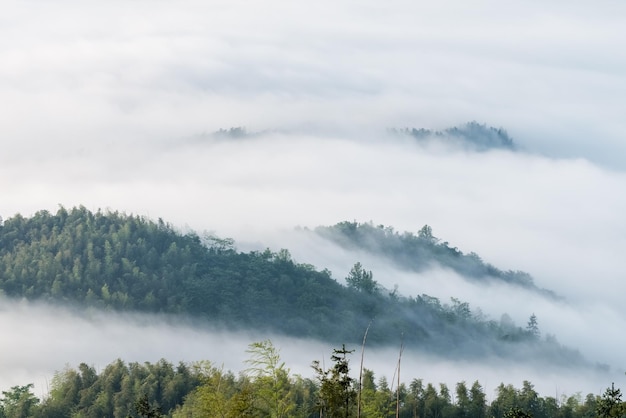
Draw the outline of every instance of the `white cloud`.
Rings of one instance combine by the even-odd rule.
[[[8,4],[1,48],[4,58],[0,88],[4,98],[5,131],[19,135],[20,142],[81,137],[81,141],[173,137],[240,124],[256,129],[310,125],[342,124],[383,128],[402,124],[439,128],[473,119],[505,126],[533,148],[555,154],[586,156],[620,166],[612,152],[623,150],[624,123],[619,112],[624,82],[623,38],[620,5],[586,7],[559,4],[556,8],[520,2],[504,7],[490,0],[469,6],[455,1],[432,6],[396,0],[381,10],[377,2],[321,2],[308,6],[275,0],[255,9],[242,1],[224,3],[185,1],[174,6],[164,2],[110,2],[105,5],[87,5],[63,0],[54,7],[38,2],[26,11],[19,1]]]
[[[616,363],[624,340],[610,329],[622,329],[626,316],[622,301],[625,266],[621,252],[626,234],[622,213],[626,211],[624,163],[626,124],[621,111],[626,80],[624,5],[618,2],[509,3],[505,7],[493,1],[424,4],[399,0],[380,6],[380,2],[347,0],[309,4],[272,0],[259,9],[243,1],[111,2],[96,4],[63,0],[53,3],[11,1],[4,5],[0,26],[0,212],[3,217],[44,209],[55,210],[58,204],[118,209],[236,238],[282,246],[277,230],[354,220],[381,223],[414,232],[428,222],[437,235],[465,252],[474,251],[499,268],[529,271],[540,285],[565,295],[571,305],[555,307],[533,300],[541,322],[563,341]],[[385,135],[385,128],[410,126],[440,129],[471,120],[505,127],[520,146],[535,154],[493,152],[478,154],[422,147]],[[295,241],[297,260],[331,268],[341,279],[352,262],[352,254],[330,255]],[[195,135],[233,126],[245,126],[251,131],[275,129],[281,132],[242,141],[194,141]],[[462,288],[468,299],[496,312],[504,303],[497,289]],[[390,270],[389,276],[399,281],[412,279]]]

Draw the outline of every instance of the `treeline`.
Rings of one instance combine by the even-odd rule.
[[[336,344],[345,341],[351,343],[359,342],[370,321],[374,320],[369,339],[372,344],[383,344],[404,335],[407,345],[459,357],[481,357],[492,355],[544,360],[562,364],[584,364],[578,352],[561,347],[553,337],[540,338],[536,322],[531,328],[517,326],[505,316],[500,320],[493,320],[471,310],[468,304],[457,299],[447,303],[425,294],[405,297],[377,286],[371,272],[356,262],[357,271],[348,272],[346,286],[333,279],[330,272],[293,261],[288,250],[240,252],[235,249],[232,240],[207,236],[201,237],[193,232],[182,234],[161,220],[154,222],[143,217],[100,211],[93,213],[82,207],[67,209],[62,207],[54,214],[43,210],[28,218],[18,215],[5,220],[0,227],[0,292],[9,297],[107,309],[182,314],[232,328],[252,328],[282,333],[297,337],[310,337]],[[357,232],[378,229],[346,223],[337,227]],[[406,236],[407,243],[434,239],[431,235],[414,237]],[[438,251],[452,251],[446,247],[430,243]]]
[[[517,150],[513,140],[504,128],[497,128],[489,126],[473,121],[460,126],[449,128],[442,131],[435,131],[427,129],[406,128],[401,130],[392,130],[392,133],[409,135],[419,141],[423,142],[435,140],[450,144],[457,145],[473,150],[482,152],[495,149]]]
[[[250,344],[248,352],[247,368],[236,375],[209,362],[173,365],[164,360],[153,364],[125,363],[118,359],[99,373],[92,367],[82,363],[77,369],[68,368],[54,375],[49,393],[40,401],[32,392],[32,384],[17,386],[3,392],[0,401],[0,418],[41,418],[85,418],[170,417],[174,418],[249,417],[296,417],[309,418],[318,417],[377,418],[392,417],[415,418],[566,418],[623,417],[626,413],[626,403],[622,402],[620,390],[612,386],[601,396],[590,394],[586,396],[541,397],[530,382],[524,381],[520,389],[502,383],[497,388],[495,397],[490,404],[479,381],[470,384],[459,382],[452,389],[443,383],[437,385],[414,378],[409,384],[392,382],[383,377],[376,379],[372,370],[364,369],[362,373],[351,370],[350,360],[353,350],[343,348],[333,350],[332,365],[327,370],[317,361],[313,361],[314,378],[306,378],[290,374],[270,340]]]
[[[142,416],[137,414],[146,403],[151,411],[158,409],[150,404],[157,404],[159,412],[163,411],[167,415],[181,405],[189,394],[203,383],[206,374],[202,364],[190,364],[181,363],[175,366],[164,360],[154,363],[125,363],[119,359],[107,366],[99,374],[93,367],[83,363],[76,369],[68,368],[56,373],[50,384],[49,392],[41,401],[32,392],[33,385],[15,386],[3,392],[0,401],[0,417],[13,418],[40,417],[45,418],[128,417]]]
[[[495,280],[529,289],[550,297],[557,297],[552,291],[538,288],[529,274],[521,271],[503,270],[483,261],[476,253],[472,252],[465,254],[456,247],[451,247],[447,241],[442,241],[433,235],[432,227],[425,225],[416,234],[409,232],[399,233],[392,227],[370,223],[362,223],[345,221],[332,226],[315,228],[316,232],[321,236],[347,248],[355,248],[369,252],[375,255],[387,258],[400,267],[419,272],[424,271],[435,266],[439,266],[452,269],[466,279],[484,281]]]
[[[311,328],[316,320],[325,325],[336,318],[342,289],[329,273],[316,271],[312,266],[300,265],[292,261],[287,251],[242,253],[235,250],[231,240],[212,237],[201,237],[194,233],[182,234],[161,220],[154,222],[142,217],[110,212],[91,212],[82,207],[69,210],[61,207],[55,215],[42,210],[30,218],[17,215],[4,221],[0,229],[0,290],[7,296],[54,302],[77,302],[83,305],[109,309],[188,314],[228,324],[263,326],[270,317],[294,318],[283,322],[283,332],[319,333]]]

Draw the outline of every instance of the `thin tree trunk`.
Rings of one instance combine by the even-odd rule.
[[[367,335],[370,327],[373,321],[370,321],[365,331],[362,346],[361,358],[360,363],[360,370],[358,388],[357,411],[357,418],[361,418],[361,402],[362,380],[363,369],[364,355],[364,351]]]
[[[397,391],[396,402],[396,418],[399,418],[400,408],[400,373],[401,359],[404,347],[403,346],[403,335],[402,337],[399,356],[398,363],[397,384],[396,393]]]

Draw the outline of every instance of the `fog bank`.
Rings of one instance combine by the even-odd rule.
[[[243,0],[203,2],[198,0],[89,3],[63,0],[53,2],[6,0],[0,22],[0,217],[81,205],[93,210],[108,208],[164,220],[183,230],[212,231],[248,246],[291,249],[297,261],[330,268],[340,282],[354,262],[361,261],[381,283],[409,295],[428,292],[444,300],[454,295],[497,317],[504,308],[519,322],[536,312],[543,330],[595,360],[626,369],[622,353],[626,337],[616,330],[626,329],[625,286],[626,210],[626,120],[622,113],[626,79],[626,4],[615,2],[539,2],[451,1],[427,4],[405,0],[391,0],[383,6],[372,0],[323,0],[308,4],[270,0],[258,8]],[[229,352],[243,352],[248,339],[230,335],[217,344],[213,336],[186,328],[126,325],[102,320],[98,325],[55,310],[55,319],[43,308],[6,305],[0,326],[7,327],[2,346],[3,377],[19,384],[26,375],[35,380],[68,362],[87,361],[101,366],[122,355],[127,362],[200,356],[214,345],[229,344]],[[415,276],[382,261],[292,236],[292,228],[334,224],[346,220],[382,224],[413,233],[427,223],[436,235],[465,252],[474,252],[498,268],[530,272],[537,285],[564,295],[565,302],[556,303],[498,286],[476,287],[454,274],[438,268]],[[390,128],[444,129],[473,120],[506,129],[520,150],[477,153],[441,145],[423,146],[387,133]],[[265,135],[235,140],[212,139],[211,132],[240,126]],[[190,340],[166,352],[168,338]],[[461,364],[442,363],[448,373],[465,369]],[[573,377],[568,381],[584,385],[593,381]],[[599,393],[599,387],[572,389]],[[568,383],[554,385],[570,391]],[[101,331],[109,338],[96,340]]]
[[[173,363],[209,360],[215,365],[236,373],[245,370],[248,344],[269,338],[280,351],[281,357],[293,374],[314,378],[311,362],[317,359],[329,366],[333,347],[324,343],[272,335],[261,335],[255,332],[239,333],[196,327],[181,319],[175,320],[156,316],[117,314],[95,311],[79,313],[44,305],[3,300],[0,312],[0,332],[7,337],[0,342],[0,386],[3,390],[15,385],[35,384],[34,394],[39,397],[45,396],[55,372],[67,367],[76,368],[81,361],[92,366],[99,372],[119,357],[126,362],[155,362],[163,358]],[[542,396],[572,395],[578,392],[600,394],[617,375],[569,369],[536,367],[487,358],[480,362],[465,362],[427,356],[407,347],[402,358],[401,380],[407,384],[415,378],[421,378],[426,383],[446,383],[452,389],[457,382],[479,380],[490,400],[495,397],[495,389],[500,383],[511,384],[519,388],[524,380],[529,380]],[[364,366],[374,371],[377,378],[385,376],[391,385],[394,376],[399,350],[399,341],[397,348],[379,349],[366,349]],[[351,371],[357,377],[360,347],[347,347],[356,350],[351,359]]]

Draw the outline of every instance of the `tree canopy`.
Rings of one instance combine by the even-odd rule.
[[[344,345],[333,350],[331,368],[325,369],[319,360],[313,361],[313,378],[291,375],[271,340],[250,343],[246,369],[236,374],[216,366],[208,360],[192,363],[180,363],[176,366],[164,360],[153,363],[126,363],[118,359],[99,372],[83,362],[76,369],[68,367],[54,375],[49,392],[40,400],[32,394],[33,385],[15,386],[3,392],[0,401],[0,418],[92,418],[143,418],[273,417],[316,418],[321,417],[354,418],[378,418],[395,416],[405,418],[584,418],[625,417],[626,404],[621,399],[621,392],[613,384],[602,396],[589,394],[584,398],[579,394],[559,398],[539,396],[530,381],[523,381],[521,389],[501,382],[491,402],[478,381],[470,385],[459,381],[454,388],[454,396],[446,383],[424,383],[420,378],[390,386],[385,376],[376,379],[373,371],[364,368],[362,387],[358,386],[350,366],[350,360],[353,350]]]

